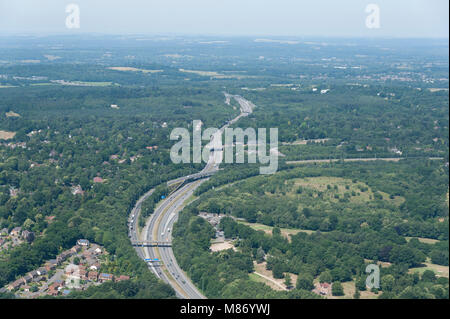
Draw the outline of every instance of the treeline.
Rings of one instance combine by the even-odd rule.
[[[173,230],[173,248],[178,263],[200,290],[209,298],[224,298],[228,299],[237,298],[298,298],[303,299],[318,298],[320,297],[308,291],[301,289],[283,292],[276,292],[263,283],[251,281],[248,274],[253,271],[252,254],[252,249],[241,249],[237,252],[229,250],[213,253],[209,252],[210,240],[214,237],[215,231],[204,219],[197,217],[198,210],[190,206],[182,211]]]
[[[139,217],[139,226],[141,227],[145,226],[146,219],[152,214],[157,204],[162,198],[167,196],[169,193],[169,189],[165,183],[164,184],[157,186],[152,194],[142,203],[141,210]]]
[[[117,275],[126,274],[136,281],[142,280],[145,285],[139,288],[135,296],[172,297],[176,295],[169,286],[156,280],[143,279],[150,275],[147,266],[136,254],[127,236],[127,217],[138,198],[147,191],[172,179],[201,170],[201,165],[175,165],[170,161],[169,148],[174,144],[168,137],[171,125],[189,128],[194,117],[200,119],[206,124],[224,123],[234,111],[223,103],[224,98],[221,90],[207,91],[203,88],[168,87],[151,89],[116,87],[111,88],[57,87],[47,87],[19,88],[7,91],[0,102],[0,122],[2,128],[18,132],[10,143],[27,146],[11,147],[1,145],[0,178],[0,227],[11,229],[18,226],[35,232],[36,240],[31,244],[24,244],[6,252],[0,263],[0,287],[29,271],[41,266],[45,260],[53,258],[64,249],[72,246],[80,238],[86,238],[105,247],[110,254],[115,255],[115,266],[112,272]],[[156,199],[167,193],[167,188],[159,187],[152,198],[153,204],[149,202],[144,205],[144,214],[151,212]],[[13,110],[22,116],[15,118],[6,118],[3,111]],[[120,109],[112,110],[109,104],[119,104]],[[17,196],[10,196],[10,189],[17,189]],[[160,127],[164,120],[169,123],[169,128]],[[186,111],[174,116],[175,109]],[[89,291],[94,295],[98,286]],[[211,112],[204,112],[205,107],[211,108]]]
[[[220,227],[224,230],[226,237],[239,239],[238,244],[239,249],[251,249],[253,258],[259,262],[267,259],[267,269],[272,270],[274,278],[285,278],[284,272],[298,274],[297,287],[309,290],[314,288],[313,282],[314,278],[318,278],[320,282],[343,282],[354,281],[356,290],[366,290],[366,275],[365,270],[367,265],[379,261],[389,262],[393,265],[381,267],[381,298],[448,298],[448,278],[443,277],[437,278],[433,272],[420,276],[408,272],[409,268],[421,265],[428,253],[441,251],[439,246],[437,251],[433,245],[425,244],[415,239],[408,242],[402,237],[391,231],[386,230],[379,232],[367,230],[354,234],[347,234],[335,231],[328,233],[315,232],[311,234],[301,233],[292,236],[290,241],[281,235],[279,228],[274,228],[271,237],[262,231],[256,231],[245,225],[239,223],[228,217],[221,219]]]
[[[256,222],[271,226],[326,231],[336,230],[354,233],[365,227],[378,231],[386,225],[391,225],[391,230],[403,236],[448,240],[448,209],[446,197],[448,170],[444,170],[440,161],[427,161],[410,160],[397,163],[378,162],[366,163],[340,163],[313,165],[305,165],[297,168],[285,169],[272,176],[257,176],[245,179],[255,171],[250,169],[233,167],[214,176],[199,189],[196,194],[202,194],[202,201],[198,205],[199,209],[213,213],[227,213],[254,223]],[[296,183],[305,179],[311,179],[311,185],[296,186]],[[332,181],[321,186],[315,185],[316,181],[327,181]],[[231,180],[232,184],[222,187],[226,182]],[[226,178],[229,171],[232,178]],[[406,186],[405,179],[411,183]],[[335,179],[339,184],[332,184]]]

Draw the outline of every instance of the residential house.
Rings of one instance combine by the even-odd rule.
[[[48,271],[56,269],[57,265],[58,267],[58,263],[57,259],[52,259],[48,261],[47,261],[45,265],[46,270]]]
[[[91,270],[96,271],[100,270],[100,264],[97,262],[93,264],[88,268]]]
[[[114,280],[117,282],[125,280],[129,280],[130,278],[130,277],[125,275],[121,275]]]
[[[71,248],[71,249],[74,253],[78,253],[81,249],[81,246],[80,245],[76,245]]]
[[[22,228],[20,227],[16,227],[11,231],[10,235],[13,236],[19,236],[21,232]]]
[[[320,283],[319,286],[319,294],[324,295],[328,295],[330,291],[331,285],[328,283]]]
[[[71,250],[67,250],[63,252],[57,257],[57,259],[59,264],[66,260],[70,257],[76,253]]]
[[[71,189],[72,194],[75,195],[79,195],[77,194],[83,195],[84,193],[84,192],[81,187],[80,185],[76,185],[78,186],[73,186]]]
[[[89,240],[85,239],[80,239],[77,241],[77,245],[82,246],[89,246]]]
[[[41,267],[36,270],[38,271],[36,271],[39,276],[42,276],[47,274],[48,272],[46,268],[45,267]]]
[[[59,292],[57,288],[55,288],[52,286],[48,289],[47,293],[48,295],[53,296],[57,296]]]
[[[31,274],[27,274],[23,277],[22,277],[25,283],[28,283],[32,281],[33,277]]]
[[[42,281],[46,279],[42,276],[38,276],[34,278],[33,279],[32,281],[36,283]]]
[[[98,177],[94,177],[93,182],[96,183],[103,183],[104,181],[102,178],[97,176]]]
[[[21,287],[24,283],[22,279],[19,279],[17,280],[12,283],[8,285],[7,289],[11,291],[15,290]]]
[[[87,275],[87,271],[85,270],[79,270],[79,273],[80,279],[85,280],[89,279],[88,278]]]
[[[95,271],[90,271],[88,274],[88,279],[92,281],[97,281],[98,277],[98,273]]]
[[[111,274],[103,273],[101,273],[98,278],[100,282],[112,281],[114,278],[115,277]]]
[[[57,217],[55,216],[46,216],[45,218],[48,223],[49,224],[53,222],[53,220]]]

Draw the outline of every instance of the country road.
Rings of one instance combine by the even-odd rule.
[[[129,237],[132,242],[142,241],[149,242],[172,242],[172,228],[178,217],[178,213],[183,209],[186,201],[194,192],[207,178],[218,170],[223,157],[223,150],[217,146],[221,145],[221,135],[228,126],[233,124],[243,117],[248,115],[252,112],[255,105],[251,102],[238,95],[231,95],[224,93],[227,99],[232,97],[239,103],[241,113],[236,117],[229,121],[212,136],[210,141],[205,147],[210,150],[210,154],[207,164],[200,173],[193,174],[168,182],[168,186],[178,183],[186,183],[178,189],[159,204],[153,213],[148,219],[140,235],[138,232],[138,220],[142,202],[154,192],[151,190],[142,196],[136,203],[129,217]],[[170,284],[179,298],[188,299],[206,299],[190,280],[177,263],[171,247],[160,247],[156,246],[148,246],[136,247],[137,252],[140,257],[147,261],[149,268],[154,272],[157,277]]]

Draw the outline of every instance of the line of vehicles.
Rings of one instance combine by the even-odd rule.
[[[209,176],[218,171],[221,162],[220,158],[223,152],[223,148],[219,147],[215,141],[215,136],[219,137],[226,127],[234,123],[242,117],[251,113],[254,105],[250,102],[239,96],[233,96],[241,106],[241,114],[232,120],[228,121],[211,139],[210,143],[206,146],[210,148],[211,154],[207,164],[200,172],[176,179],[168,182],[168,186],[178,183],[188,183],[179,187],[175,192],[167,197],[157,208],[150,218],[141,236],[148,240],[171,241],[171,227],[176,220],[177,212],[182,209],[184,201],[192,195],[194,191],[201,183],[201,181],[194,181]],[[191,283],[177,263],[171,247],[136,247],[138,253],[153,271],[158,278],[162,279],[172,285],[180,298],[198,299],[205,298],[192,282]],[[136,219],[139,215],[142,203],[151,191],[139,199],[130,215],[129,224],[130,240],[138,240]],[[169,279],[171,273],[173,279]],[[164,270],[160,267],[164,266]]]

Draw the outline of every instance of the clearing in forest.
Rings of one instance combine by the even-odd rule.
[[[108,67],[108,69],[118,71],[129,71],[134,72],[151,73],[156,73],[163,72],[163,70],[158,70],[142,69],[131,67]]]
[[[16,132],[12,132],[0,130],[0,140],[5,140],[12,139],[16,134]]]

